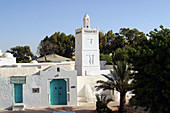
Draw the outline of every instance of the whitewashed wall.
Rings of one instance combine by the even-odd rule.
[[[45,107],[51,106],[50,105],[50,81],[53,79],[65,79],[70,81],[66,83],[69,88],[69,91],[66,93],[70,95],[70,99],[67,103],[67,105],[77,105],[77,73],[74,69],[74,71],[70,71],[65,69],[62,67],[60,67],[60,72],[57,72],[57,66],[53,66],[44,71],[40,71],[40,74],[35,74],[26,77],[26,84],[23,84],[23,103],[25,107],[26,108]],[[14,103],[14,85],[12,84],[10,84],[10,78],[9,76],[7,77],[0,77],[0,109],[4,109],[11,108]],[[39,93],[32,93],[32,88],[39,88]],[[75,86],[75,88],[71,88],[71,86]],[[59,76],[55,76],[58,74],[59,74]],[[68,84],[69,83],[69,86]]]
[[[79,28],[81,29],[76,29],[75,40],[75,66],[78,73],[78,76],[91,75],[99,75],[100,68],[99,53],[99,37],[98,28]]]
[[[10,78],[8,77],[0,77],[0,109],[11,109],[12,108],[13,100],[13,86],[14,85],[10,84]]]
[[[12,58],[0,58],[0,65],[7,65],[12,64],[16,64],[16,58],[14,57]]]

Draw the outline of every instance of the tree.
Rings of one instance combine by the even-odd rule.
[[[103,33],[99,32],[99,40],[100,44],[99,45],[100,49],[100,53],[107,54],[109,54],[116,51],[118,48],[121,48],[125,46],[125,40],[123,36],[121,36],[117,33],[113,33],[113,32],[114,31],[110,30],[104,35]]]
[[[120,106],[119,111],[120,113],[124,113],[126,112],[125,108],[126,110],[126,93],[131,90],[132,84],[129,83],[130,78],[131,79],[129,75],[130,74],[130,70],[129,68],[131,67],[126,61],[121,59],[122,60],[113,61],[113,67],[114,71],[111,71],[112,75],[110,76],[106,75],[102,75],[108,79],[108,81],[106,81],[100,80],[96,82],[101,84],[97,86],[96,85],[97,90],[103,89],[104,90],[112,90],[116,89],[119,93],[120,91]],[[115,54],[119,53],[120,49],[119,51],[115,51],[117,52],[113,55],[115,56]]]
[[[151,39],[144,38],[146,39],[140,39],[139,43],[135,46],[136,51],[130,52],[131,61],[132,65],[133,63],[134,69],[137,73],[133,76],[134,78],[133,85],[134,83],[134,89],[133,93],[136,95],[131,99],[135,100],[134,106],[140,106],[144,107],[152,113],[169,113],[170,111],[170,82],[170,29],[164,28],[162,27],[164,26],[160,26],[161,30],[158,31],[156,28],[155,30],[150,32],[148,35]]]
[[[29,57],[33,57],[34,56],[32,52],[31,51],[29,46],[15,46],[17,47],[9,48],[11,49],[6,51],[9,52],[13,54],[14,56],[14,58],[15,56],[18,63],[23,62],[29,62]]]
[[[134,51],[136,50],[132,47],[130,46],[126,46],[122,48],[118,48],[116,51],[116,54],[115,52],[113,59],[112,57],[113,61],[124,61],[128,62],[130,58],[129,55],[129,53]]]
[[[146,38],[145,34],[144,33],[139,31],[135,28],[133,29],[125,28],[121,28],[119,33],[122,37],[123,35],[126,40],[127,44],[127,45],[131,46],[135,46],[133,45],[137,44],[138,40],[142,38]]]
[[[115,33],[115,38],[111,40],[110,41],[110,45],[109,49],[110,47],[110,52],[114,53],[118,48],[122,48],[125,47],[126,43],[126,41],[123,35],[122,37],[119,33]]]
[[[100,56],[100,60],[106,61],[106,64],[111,64],[112,60],[112,56],[108,54],[105,54],[101,53]]]
[[[99,43],[100,53],[106,54],[110,54],[111,52],[110,46],[111,44],[111,39],[112,41],[115,37],[115,36],[112,30],[110,30],[104,35],[103,33],[99,32],[99,41],[100,45]]]
[[[56,54],[67,57],[71,58],[73,55],[73,53],[75,49],[75,37],[72,35],[70,35],[66,36],[65,33],[55,32],[57,33],[55,33],[51,36],[50,37],[46,36],[43,40],[42,39],[38,48],[38,54],[40,54],[40,56],[45,56],[51,54]]]
[[[134,47],[135,44],[137,44],[138,40],[142,38],[146,38],[145,34],[144,33],[139,31],[135,28],[134,29],[126,28],[121,28],[119,32],[120,33],[114,33],[112,32],[114,31],[110,30],[105,34],[104,34],[101,32],[99,32],[99,40],[100,44],[99,45],[100,49],[100,53],[107,54],[109,54],[115,52],[118,48],[122,48],[126,46],[127,45],[133,47]]]

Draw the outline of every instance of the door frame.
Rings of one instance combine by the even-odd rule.
[[[52,105],[51,104],[51,100],[50,102],[51,96],[51,89],[50,84],[52,80],[62,80],[66,81],[66,105],[68,105],[68,99],[69,87],[68,88],[69,85],[68,84],[69,78],[52,78],[48,79],[48,90],[49,88],[48,93],[48,99],[49,105],[54,106]]]

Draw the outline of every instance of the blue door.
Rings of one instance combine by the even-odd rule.
[[[22,88],[22,84],[14,84],[14,93],[15,103],[22,103],[23,101],[23,97]]]
[[[56,80],[52,80],[50,84],[50,99],[51,105],[66,105],[67,103],[67,94],[66,85],[66,81],[62,79],[54,79]]]

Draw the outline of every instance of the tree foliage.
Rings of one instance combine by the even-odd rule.
[[[99,32],[99,45],[100,53],[105,54],[109,54],[115,52],[118,48],[122,48],[126,46],[126,45],[133,46],[137,43],[138,39],[146,37],[144,33],[137,30],[138,29],[121,28],[119,33],[114,33],[112,32],[114,31],[110,30],[106,33]],[[49,37],[47,36],[40,42],[37,53],[41,55],[39,56],[43,56],[51,54],[56,54],[67,57],[71,58],[74,54],[75,46],[75,37],[72,35],[65,36],[67,35],[64,33],[57,32],[53,34],[53,35]]]
[[[113,59],[112,57],[113,62],[116,61],[120,60],[118,61],[124,61],[128,62],[130,58],[129,55],[129,53],[135,51],[135,49],[134,48],[129,46],[126,46],[122,48],[118,48],[115,53]]]
[[[122,48],[126,46],[127,45],[133,47],[134,47],[135,43],[136,45],[139,39],[141,39],[146,38],[145,34],[142,32],[141,32],[134,28],[134,29],[125,28],[121,28],[119,33],[113,33],[113,31],[111,30],[109,31],[105,34],[104,34],[101,32],[99,32],[99,39],[100,45],[99,43],[100,52],[104,54],[109,54],[115,52],[118,48]]]
[[[136,50],[134,52],[130,52],[131,62],[134,66],[134,70],[137,72],[134,77],[134,89],[133,93],[136,95],[131,99],[135,100],[135,105],[145,107],[152,113],[166,113],[170,112],[170,61],[170,29],[164,28],[162,27],[164,26],[160,26],[161,30],[154,29],[156,30],[152,31],[147,35],[151,38],[149,39],[141,39],[135,47]]]
[[[73,55],[73,53],[75,49],[75,37],[72,35],[65,36],[67,35],[64,33],[57,32],[55,33],[50,37],[46,36],[43,40],[42,39],[38,48],[38,52],[40,55],[41,56],[45,56],[51,54],[56,54],[67,57],[71,58]]]
[[[9,52],[13,54],[14,56],[14,58],[15,56],[18,63],[25,62],[29,62],[29,57],[33,57],[34,55],[31,51],[29,46],[15,46],[17,47],[9,48],[11,49],[6,51]]]
[[[111,63],[112,61],[112,56],[108,54],[105,54],[101,53],[100,56],[100,60],[103,61],[101,60],[106,61],[106,64],[113,64]]]
[[[117,33],[113,33],[113,31],[111,30],[109,31],[104,35],[104,34],[100,32],[99,35],[99,39],[100,45],[99,43],[100,53],[106,54],[109,54],[115,51],[117,50],[115,49],[121,48],[125,46],[125,39]]]
[[[144,33],[139,31],[135,28],[133,29],[125,28],[121,28],[119,34],[123,36],[124,36],[125,40],[126,38],[127,45],[131,46],[135,46],[133,45],[137,44],[138,40],[141,39],[146,38],[145,34]]]

